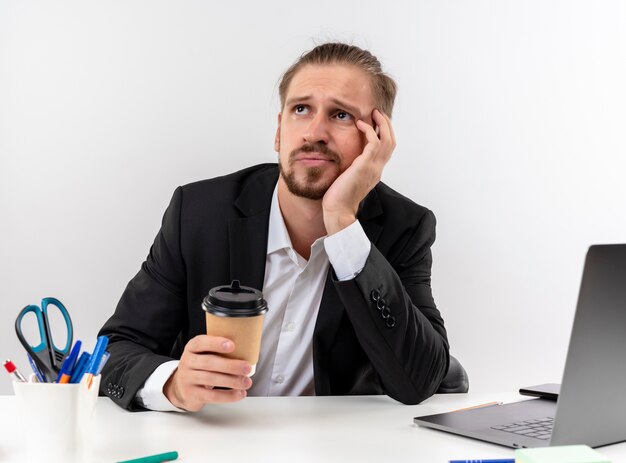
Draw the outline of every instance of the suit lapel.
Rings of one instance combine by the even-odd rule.
[[[235,205],[241,213],[242,217],[229,220],[230,279],[239,279],[242,285],[250,286],[260,290],[263,288],[268,235],[269,215],[272,195],[278,178],[277,168],[269,168],[260,172],[253,174],[248,177],[240,195],[235,201]]]

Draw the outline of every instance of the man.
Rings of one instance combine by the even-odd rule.
[[[250,395],[309,395],[386,394],[406,404],[418,403],[435,392],[449,366],[448,344],[442,319],[434,303],[430,289],[431,248],[435,235],[434,214],[378,182],[396,144],[390,118],[396,91],[395,83],[382,72],[379,61],[368,52],[346,44],[330,43],[319,46],[302,56],[285,74],[280,85],[281,108],[275,139],[280,164],[255,166],[233,174],[177,188],[147,259],[126,289],[114,314],[99,333],[109,337],[111,357],[103,372],[100,390],[127,409],[180,410],[196,411],[210,403],[234,402]],[[206,335],[201,301],[210,288],[228,283],[235,278],[247,286],[262,289],[268,305],[259,363],[252,378],[248,362],[222,356],[235,348],[231,340]]]

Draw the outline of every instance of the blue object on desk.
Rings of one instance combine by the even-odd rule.
[[[99,364],[98,368],[96,372],[96,375],[100,375],[102,371],[110,356],[110,352],[106,351],[105,351]]]
[[[71,378],[72,373],[74,369],[81,347],[81,341],[77,340],[72,349],[70,353],[63,362],[58,376],[55,382],[58,383],[68,383]]]
[[[515,459],[482,459],[480,460],[450,460],[449,463],[515,463]]]
[[[95,347],[87,366],[86,372],[87,376],[87,380],[88,388],[91,388],[93,377],[98,373],[98,369],[103,358],[108,344],[108,338],[105,336],[99,336]]]
[[[97,338],[97,342],[88,364],[87,368],[86,373],[94,375],[97,374],[98,369],[104,355],[106,348],[108,344],[108,338],[105,336],[100,336]]]
[[[31,356],[27,352],[27,358],[32,370],[40,383],[45,383],[46,379],[33,360]]]
[[[70,384],[74,384],[79,383],[83,376],[87,368],[88,362],[89,364],[90,354],[87,352],[83,352],[77,362],[73,372],[70,380]]]
[[[63,304],[58,300],[54,298],[44,298],[41,304],[41,308],[35,305],[28,305],[20,311],[16,319],[15,328],[18,339],[31,357],[39,370],[48,381],[53,381],[57,376],[60,371],[63,360],[69,354],[73,338],[73,327],[71,319],[67,310]],[[66,345],[61,348],[55,344],[48,316],[49,306],[55,307],[62,314],[65,324]],[[24,323],[24,317],[30,313],[34,314],[37,324],[40,340],[38,344],[34,345],[25,338],[22,327]]]

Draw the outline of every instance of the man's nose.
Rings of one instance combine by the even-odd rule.
[[[318,113],[309,122],[307,126],[303,136],[305,141],[309,143],[313,143],[320,142],[327,144],[329,137],[329,130],[328,121],[324,114]]]

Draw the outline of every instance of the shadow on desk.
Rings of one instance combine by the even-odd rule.
[[[207,406],[199,413],[185,414],[186,418],[207,426],[216,426],[222,428],[231,427],[235,428],[250,427],[267,424],[268,417],[257,415],[251,415],[234,407],[229,407],[228,404]],[[467,393],[469,389],[469,381],[467,373],[459,361],[454,357],[450,355],[450,365],[448,371],[436,393],[441,394],[450,394]],[[343,407],[339,403],[330,411],[325,407],[325,415],[331,419],[335,416],[344,416],[347,412],[353,416],[358,413],[358,409],[353,406],[360,401],[368,408],[375,406],[377,402],[383,407],[389,407],[389,402],[386,396],[381,395],[378,402],[376,396],[351,396],[351,405]],[[320,412],[320,404],[315,401],[303,401],[295,402],[286,400],[287,407],[281,407],[272,414],[277,413],[279,421],[281,414],[288,415],[290,420],[296,414],[304,419],[308,416],[318,416]],[[363,410],[364,414],[371,411]],[[317,398],[323,401],[324,397]],[[403,406],[399,401],[398,405]],[[275,415],[272,420],[276,419]]]
[[[244,429],[264,427],[270,425],[274,426],[278,423],[293,423],[294,416],[305,421],[318,418],[323,414],[324,418],[329,420],[342,417],[349,416],[353,419],[361,415],[370,415],[378,408],[382,411],[390,407],[390,398],[385,395],[378,396],[344,396],[350,398],[349,402],[337,402],[338,396],[299,397],[302,400],[296,400],[292,397],[273,397],[273,399],[281,404],[272,410],[271,415],[252,414],[244,407],[233,406],[233,404],[206,405],[200,412],[189,414],[180,414],[184,418],[196,423],[211,427]],[[241,401],[261,401],[268,398],[262,397],[250,397]],[[408,406],[396,401],[399,408]],[[333,402],[332,408],[328,405]]]

